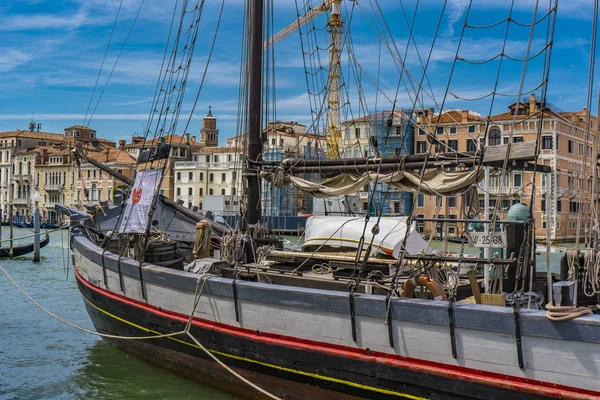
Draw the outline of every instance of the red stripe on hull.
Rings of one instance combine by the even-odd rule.
[[[364,361],[375,362],[403,369],[486,385],[545,396],[566,399],[576,399],[587,400],[596,398],[600,400],[600,392],[529,379],[462,367],[371,351],[371,355],[367,355],[365,350],[344,346],[280,335],[261,332],[258,336],[256,331],[232,326],[195,317],[192,321],[194,325],[204,329],[215,330],[225,334],[241,337],[273,345],[311,352],[320,352],[339,357],[352,358]],[[108,291],[91,284],[87,281],[74,269],[75,275],[85,286],[107,297],[161,316],[182,322],[187,323],[189,316],[164,310]]]

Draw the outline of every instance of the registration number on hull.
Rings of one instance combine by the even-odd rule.
[[[488,233],[484,232],[469,232],[469,245],[472,247],[505,247],[506,243],[505,234],[504,232],[492,232]]]

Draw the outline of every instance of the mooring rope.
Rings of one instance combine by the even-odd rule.
[[[276,400],[281,400],[280,398],[259,387],[235,371],[220,360],[196,339],[189,331],[191,327],[194,314],[206,284],[213,275],[206,275],[206,270],[199,276],[193,305],[193,309],[184,330],[167,334],[160,334],[152,336],[140,336],[136,337],[130,336],[121,336],[102,333],[84,328],[76,325],[58,316],[47,309],[35,300],[23,289],[16,282],[0,264],[0,269],[17,289],[30,301],[47,314],[60,322],[77,330],[87,333],[105,338],[127,340],[139,340],[167,338],[185,334],[191,338],[193,342],[213,360],[230,373],[246,384],[270,398]],[[202,285],[198,284],[202,281]]]

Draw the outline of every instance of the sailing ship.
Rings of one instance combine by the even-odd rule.
[[[155,148],[140,155],[140,169],[133,180],[76,151],[76,155],[132,187],[126,203],[86,212],[57,206],[57,210],[69,216],[75,276],[88,313],[97,331],[108,341],[138,357],[243,396],[295,399],[336,398],[485,399],[600,398],[599,368],[600,317],[592,315],[560,322],[547,318],[546,311],[527,308],[536,279],[532,258],[534,251],[531,210],[512,220],[480,219],[486,230],[476,237],[506,248],[508,257],[471,257],[467,261],[491,271],[513,299],[510,307],[462,302],[472,293],[478,297],[479,283],[460,287],[454,275],[466,258],[429,251],[427,242],[416,233],[413,218],[359,217],[311,217],[303,251],[276,250],[279,240],[268,235],[260,224],[260,188],[263,178],[277,185],[291,184],[317,197],[344,196],[375,180],[416,194],[455,195],[475,186],[491,167],[545,170],[535,162],[540,149],[527,143],[510,143],[464,154],[442,153],[394,157],[267,162],[262,159],[261,127],[263,74],[263,0],[248,2],[246,129],[247,139],[245,166],[246,192],[240,227],[231,230],[157,193],[170,152],[169,145],[158,140]],[[322,172],[330,178],[314,183],[296,175]],[[507,232],[506,243],[496,243],[495,224]],[[167,78],[166,97],[183,91]],[[176,125],[160,123],[155,133],[160,137]],[[548,267],[547,296],[552,299],[553,278]],[[197,20],[201,7],[180,15]],[[190,52],[172,51],[169,57],[188,56]],[[332,1],[334,16],[341,1]],[[468,225],[473,219],[455,221]],[[577,253],[568,263],[576,265]]]

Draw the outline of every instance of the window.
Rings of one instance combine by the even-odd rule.
[[[425,131],[421,128],[419,128],[418,133],[419,136],[423,136],[425,135]]]
[[[491,128],[488,134],[488,140],[489,146],[493,146],[500,145],[501,143],[501,133],[499,128],[495,127]]]
[[[394,202],[393,205],[394,210],[394,214],[400,214],[400,202]]]
[[[360,138],[360,128],[355,128],[355,138]]]
[[[418,194],[417,197],[417,207],[419,208],[423,208],[424,206],[424,195],[422,194]]]
[[[87,178],[90,178],[91,176],[91,170],[87,170]]]
[[[102,198],[102,190],[100,189],[98,189],[98,200],[100,200],[101,202]]]
[[[177,188],[176,190],[176,194],[179,195],[181,195],[181,188]]]
[[[549,136],[547,135],[542,137],[542,149],[552,149],[552,136]]]
[[[574,144],[572,140],[568,140],[568,151],[569,153],[573,153],[574,149]]]
[[[402,133],[402,126],[397,126],[395,130],[396,135],[401,135]]]
[[[214,182],[214,175],[215,174],[211,173],[209,175],[209,182],[212,182],[210,183]]]
[[[424,233],[424,222],[418,220],[424,218],[424,215],[422,214],[418,214],[416,215],[417,221],[417,231],[420,233]]]
[[[541,211],[545,212],[546,210],[546,200],[541,200]]]
[[[93,172],[93,178],[96,178],[97,174],[97,170],[94,169]]]
[[[199,191],[199,195],[202,196],[203,196],[203,188],[200,188]]]
[[[436,198],[436,207],[442,207],[443,203],[442,205],[443,201],[442,196],[437,195]]]
[[[232,174],[232,181],[235,181],[236,179],[236,171],[233,171]]]
[[[199,210],[202,210],[203,204],[201,201],[199,204]]]
[[[436,131],[438,135],[443,135],[444,133],[444,129],[443,127],[440,127],[436,128]]]
[[[199,180],[202,181],[203,181],[204,177],[204,173],[202,172],[200,172],[199,175]]]
[[[213,158],[213,160],[215,163],[219,162],[219,157],[218,155],[214,155]]]
[[[213,188],[209,189],[209,195],[211,195],[212,197],[213,193],[213,189],[211,189]]]
[[[439,140],[436,144],[436,152],[440,153],[441,152],[445,152],[446,150],[446,142],[443,140]]]
[[[401,154],[401,150],[400,148],[396,148],[395,150],[395,154],[396,156],[400,156]]]
[[[522,175],[520,174],[514,174],[513,179],[513,186],[516,187],[521,187],[522,183]]]
[[[424,153],[427,151],[426,146],[427,142],[425,141],[417,141],[416,144],[417,144],[416,149],[416,153]]]
[[[471,133],[475,133],[475,126],[473,125],[468,127],[468,132]]]
[[[181,172],[177,172],[176,177],[177,181],[181,181]]]
[[[476,152],[477,150],[477,143],[475,139],[467,139],[467,151],[470,152]]]
[[[456,134],[457,132],[457,128],[455,127],[451,127],[450,130],[450,134]]]
[[[193,195],[193,188],[189,187],[191,188],[188,188],[188,195],[191,196]]]
[[[583,143],[579,143],[578,148],[579,146],[579,155],[584,155],[584,147]]]
[[[455,151],[455,152],[458,151],[458,140],[449,140],[448,142],[448,146],[450,150]]]
[[[77,130],[76,133],[76,137],[80,137],[81,135],[79,130]]]
[[[521,136],[514,136],[513,139],[513,143],[519,143],[524,141],[523,137]]]
[[[451,207],[456,207],[456,197],[448,197],[448,206]]]
[[[226,195],[226,190],[225,189],[221,189],[221,195],[224,195],[222,196]]]
[[[231,194],[235,196],[236,194],[236,189],[234,186],[231,190]]]
[[[193,181],[194,177],[193,179],[193,172],[189,172],[188,175],[188,180]]]
[[[221,181],[224,182],[226,181],[226,173],[222,173],[222,177]]]
[[[90,138],[93,138],[91,139],[95,138],[95,133],[93,132],[90,133]]]

